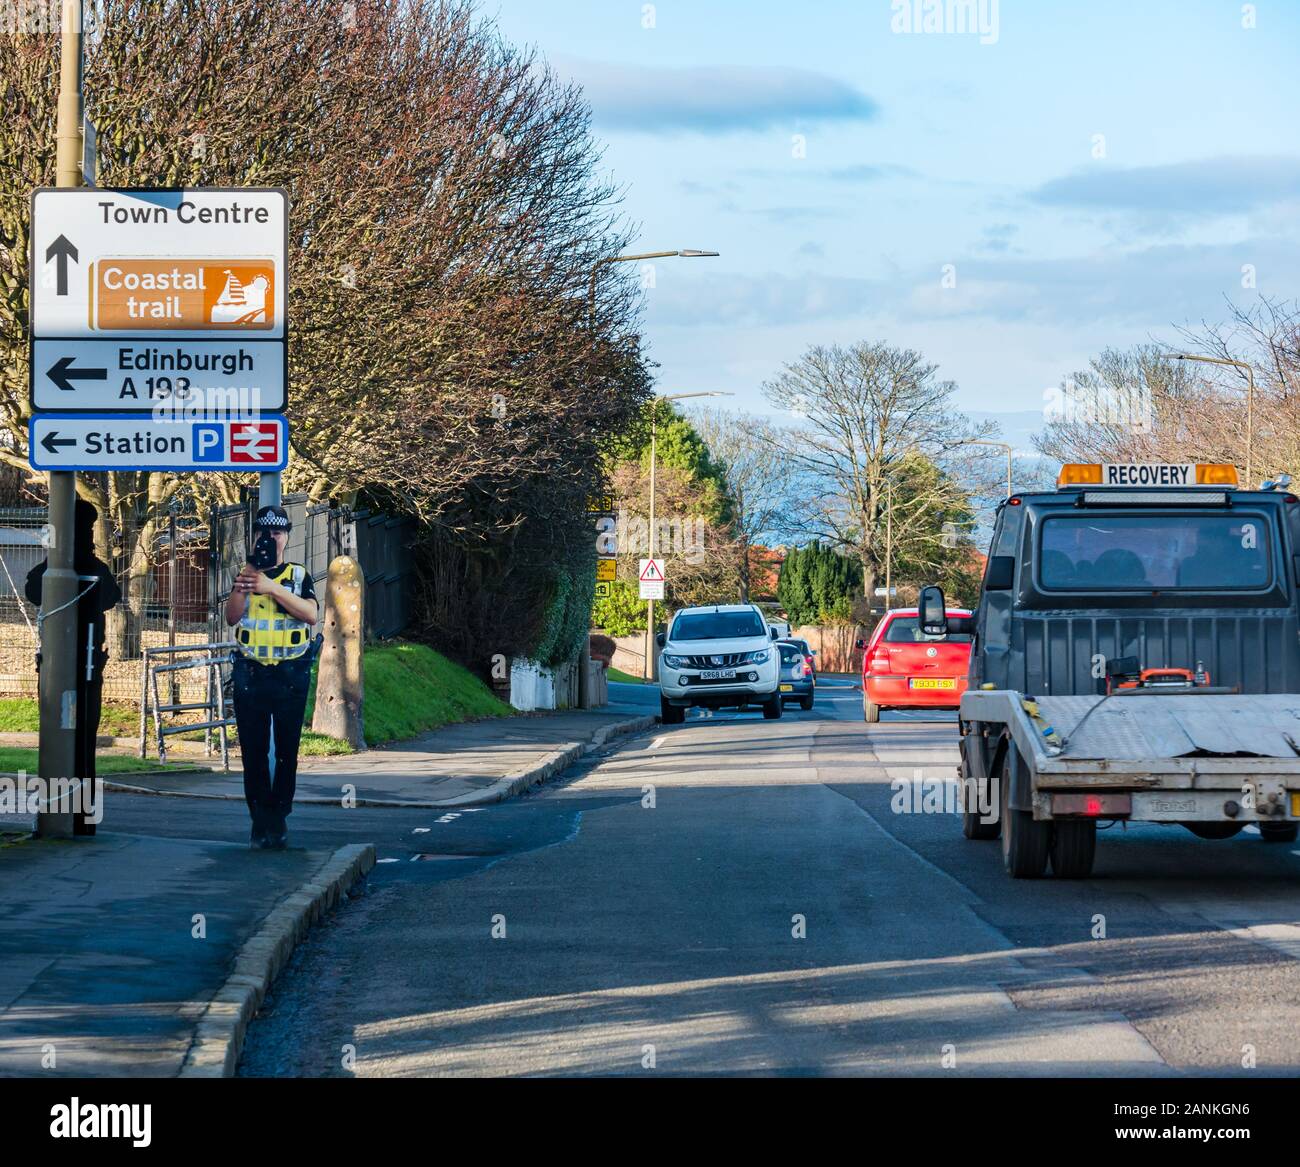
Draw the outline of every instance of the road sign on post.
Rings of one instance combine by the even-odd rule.
[[[280,189],[108,190],[38,189],[32,197],[31,332],[31,402],[38,415],[58,411],[83,416],[65,419],[60,435],[77,440],[63,447],[48,423],[33,424],[32,460],[35,468],[146,469],[277,469],[284,464],[280,452],[266,459],[261,451],[285,444],[284,419],[275,415],[286,406],[287,195]],[[112,457],[98,458],[91,445],[91,412],[152,412],[153,425],[127,425],[141,437]],[[245,459],[235,451],[251,431],[226,429],[220,444],[190,428],[203,420],[266,424],[258,456]],[[160,462],[150,451],[165,444],[179,457]]]
[[[640,560],[639,576],[640,590],[640,600],[660,600],[664,599],[665,575],[662,559],[651,558]]]
[[[35,414],[29,421],[30,464],[37,470],[141,469],[191,472],[216,470],[272,472],[282,470],[287,462],[287,423],[279,415],[264,415],[252,421],[223,418],[195,421],[157,420],[142,414],[94,413],[90,414]]]

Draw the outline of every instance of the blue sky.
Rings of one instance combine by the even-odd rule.
[[[646,295],[646,332],[664,392],[731,390],[738,408],[767,411],[759,386],[810,344],[877,339],[918,348],[959,385],[958,404],[971,411],[1005,413],[1012,441],[1041,410],[1044,392],[1104,347],[1174,337],[1174,325],[1222,319],[1226,300],[1300,296],[1300,0],[973,0],[986,17],[981,31],[903,31],[903,0],[660,0],[487,0],[507,39],[537,46],[559,73],[585,85],[609,170],[626,191],[626,212],[639,227],[637,249],[710,248],[721,258],[660,261]],[[1256,289],[1242,289],[1246,264],[1254,266]]]

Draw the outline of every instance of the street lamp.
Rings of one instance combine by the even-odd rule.
[[[694,398],[729,396],[734,394],[723,391],[706,391],[654,397],[651,409],[650,486],[649,525],[649,558],[654,560],[655,552],[656,443],[657,408],[660,401],[673,401]],[[654,599],[647,599],[647,623],[643,675],[646,680],[654,680],[657,675],[654,636]]]
[[[699,249],[678,249],[645,253],[613,256],[600,258],[593,265],[589,283],[588,328],[594,330],[596,288],[600,269],[605,265],[623,262],[632,262],[659,258],[676,257],[693,258],[718,256],[719,252]],[[580,653],[579,686],[579,707],[583,709],[590,708],[590,697],[587,684],[588,652],[584,650]],[[646,631],[649,638],[652,629]],[[653,438],[653,420],[652,416],[652,442]],[[652,507],[653,503],[653,490],[652,486]]]
[[[1235,367],[1246,371],[1248,380],[1247,411],[1247,446],[1245,476],[1247,489],[1249,489],[1252,481],[1253,451],[1253,402],[1255,387],[1253,376],[1253,367],[1247,362],[1226,358],[1220,358],[1200,355],[1179,353],[1171,355],[1172,359],[1181,361],[1187,360]]]
[[[1013,491],[1012,480],[1012,462],[1013,448],[1011,444],[995,440],[977,439],[967,439],[945,445],[944,449],[950,449],[965,445],[980,445],[1000,448],[1005,451],[1007,462],[1007,498],[1011,497]]]
[[[632,254],[601,258],[593,266],[590,279],[589,298],[589,320],[594,317],[596,286],[600,268],[605,265],[616,263],[641,261],[659,258],[676,257],[690,258],[707,257],[717,257],[720,253],[714,251],[694,249],[681,249],[637,254]]]

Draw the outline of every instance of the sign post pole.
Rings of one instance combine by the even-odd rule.
[[[70,838],[74,832],[73,810],[63,797],[55,804],[53,792],[68,790],[75,770],[76,718],[84,713],[77,708],[77,577],[74,558],[76,471],[49,472],[48,477],[47,567],[42,583],[39,688],[39,772],[49,803],[36,816],[35,833],[40,837]],[[63,0],[60,81],[57,121],[57,184],[60,188],[81,186],[82,62],[82,0]],[[44,259],[33,252],[29,261],[34,265]]]

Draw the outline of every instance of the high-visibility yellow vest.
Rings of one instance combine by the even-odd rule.
[[[236,630],[236,640],[243,655],[264,664],[275,664],[302,656],[309,649],[312,626],[287,614],[272,597],[254,593],[250,595],[247,609]],[[291,578],[294,593],[299,594],[306,571],[300,564],[284,564],[279,572],[266,574],[272,582],[282,583]]]

